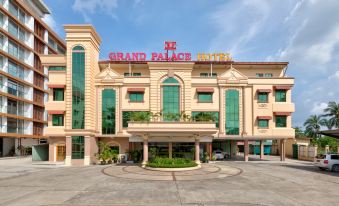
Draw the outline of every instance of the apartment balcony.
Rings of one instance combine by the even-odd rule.
[[[272,135],[274,136],[288,138],[295,138],[295,130],[292,128],[276,128],[272,129]]]
[[[274,103],[273,104],[273,109],[272,107],[273,112],[291,112],[289,113],[295,112],[295,107],[294,103],[278,102]]]
[[[65,101],[48,101],[45,105],[45,109],[50,112],[57,111],[65,111],[66,109],[66,105]]]
[[[66,83],[66,70],[50,70],[49,73],[49,82],[47,84],[49,88],[61,88],[65,87]]]
[[[66,64],[66,56],[62,54],[53,54],[45,55],[41,54],[40,57],[40,58],[42,65],[47,66],[58,66],[62,65],[65,66]]]
[[[49,126],[45,128],[44,129],[44,136],[65,136],[65,127],[63,126]]]

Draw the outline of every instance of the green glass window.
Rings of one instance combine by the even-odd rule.
[[[266,73],[263,75],[267,78],[269,78],[273,76],[273,74],[271,73]]]
[[[256,77],[261,77],[259,78],[264,77],[264,74],[262,73],[256,73]]]
[[[239,135],[239,91],[237,90],[227,90],[226,93],[226,124],[225,126],[227,135]]]
[[[116,95],[115,90],[111,89],[104,89],[102,92],[102,134],[115,134],[115,120],[116,104],[115,106],[116,100]]]
[[[179,112],[180,108],[179,105],[179,91],[180,87],[179,86],[179,82],[174,78],[170,77],[163,81],[163,108],[163,120],[166,121],[177,121],[180,119],[179,116]],[[172,84],[170,85],[165,85],[167,84]]]
[[[55,126],[64,126],[64,115],[62,114],[53,114],[52,117],[52,125]]]
[[[211,121],[215,121],[217,129],[218,127],[219,129],[219,112],[212,112],[204,111],[202,112],[192,112],[192,119],[195,121],[204,121],[206,122]]]
[[[287,127],[287,116],[277,116],[275,117],[276,119],[276,127]]]
[[[72,159],[84,159],[84,137],[82,136],[72,136]]]
[[[131,74],[127,72],[125,72],[124,75],[126,77],[133,76],[137,76],[137,77],[141,76],[141,73],[133,73]]]
[[[66,67],[62,66],[50,66],[49,69],[49,71],[65,71],[66,69]]]
[[[275,90],[275,101],[278,102],[286,102],[286,90]]]
[[[212,77],[210,76],[215,77],[217,77],[217,73],[212,73],[212,76],[211,73],[200,73],[200,77]]]
[[[213,93],[198,93],[198,102],[203,103],[210,103],[214,101],[212,99]]]
[[[267,103],[268,101],[268,93],[264,92],[259,92],[258,95],[258,102],[261,103]]]
[[[144,100],[144,93],[129,93],[130,102],[143,102]]]
[[[259,119],[258,122],[258,127],[261,128],[268,128],[269,126],[268,127],[269,120]]]
[[[85,52],[83,47],[79,46],[75,46],[72,51],[72,128],[75,129],[84,129],[85,121]]]
[[[62,88],[54,88],[53,91],[53,101],[64,101],[64,89]]]

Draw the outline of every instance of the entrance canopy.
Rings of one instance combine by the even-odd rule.
[[[332,137],[339,139],[339,129],[334,129],[336,130],[331,130],[321,131],[320,134],[321,134]]]
[[[217,133],[217,129],[214,122],[164,122],[158,121],[160,122],[129,122],[128,125],[127,132],[134,136],[129,141],[139,141],[143,138],[149,139],[149,141],[172,142],[190,142],[197,138],[204,140],[208,142],[212,141],[212,136]]]

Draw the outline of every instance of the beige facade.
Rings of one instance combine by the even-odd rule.
[[[291,89],[294,84],[294,78],[284,76],[288,62],[201,62],[197,61],[183,62],[168,61],[164,62],[141,61],[137,62],[119,61],[99,61],[99,55],[100,37],[91,25],[65,25],[66,36],[67,52],[65,56],[46,56],[40,59],[44,65],[66,65],[66,71],[55,71],[49,73],[50,96],[45,108],[49,111],[48,126],[44,134],[50,138],[50,161],[56,161],[58,144],[66,146],[65,159],[66,164],[75,164],[86,165],[96,162],[94,154],[98,152],[97,142],[102,141],[118,147],[121,155],[133,149],[135,145],[143,145],[144,163],[147,162],[148,154],[146,148],[157,143],[168,144],[168,152],[172,153],[172,143],[190,143],[195,149],[195,159],[199,162],[199,150],[212,152],[212,142],[219,141],[229,141],[230,151],[234,151],[235,141],[245,141],[245,160],[248,160],[248,140],[281,140],[281,154],[284,154],[284,144],[286,139],[294,138],[291,115],[296,110],[291,100]],[[84,92],[84,129],[73,129],[74,99],[72,76],[72,70],[75,66],[72,57],[77,46],[81,46],[84,50],[84,73],[85,77]],[[103,90],[113,89],[115,96],[114,128],[114,132],[107,134],[103,128],[103,111],[107,105],[103,101]],[[168,100],[164,88],[169,85],[178,87],[178,112],[183,118],[179,118],[174,121],[165,120],[166,105]],[[83,159],[72,159],[72,139],[76,136],[84,137]],[[133,112],[150,112],[152,118],[147,121],[128,119],[128,127],[124,115]],[[63,101],[53,101],[53,88],[64,88],[65,97]],[[198,120],[194,114],[203,114],[210,112],[217,115],[217,119],[203,120]],[[64,117],[64,125],[53,126],[52,117],[55,113]],[[237,104],[231,106],[238,109],[230,111],[231,100],[228,91],[235,91],[235,100]],[[142,101],[131,101],[131,94],[141,94]],[[203,100],[201,94],[207,94],[207,101]],[[171,79],[174,83],[165,83],[166,79]],[[230,128],[231,123],[236,126]],[[217,128],[215,121],[219,124]]]

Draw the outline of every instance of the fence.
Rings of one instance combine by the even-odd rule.
[[[317,146],[309,146],[299,145],[298,150],[298,159],[303,160],[311,161],[315,161],[317,154]]]

